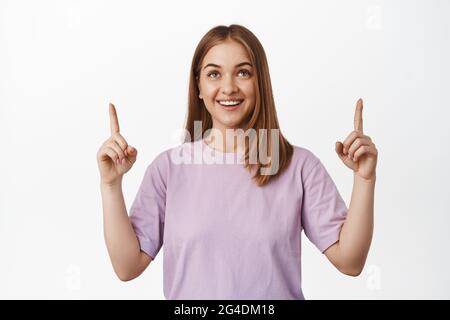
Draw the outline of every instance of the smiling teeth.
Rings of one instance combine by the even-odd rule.
[[[218,102],[222,105],[229,106],[236,105],[242,102],[240,101],[220,101]]]

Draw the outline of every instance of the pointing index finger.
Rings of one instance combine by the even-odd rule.
[[[113,104],[111,103],[110,102],[109,107],[110,123],[111,131],[111,135],[112,135],[119,132],[119,125],[117,113],[115,108]]]
[[[355,131],[357,131],[363,133],[363,121],[362,116],[363,102],[361,98],[359,99],[358,100],[356,106],[354,118],[354,127]]]

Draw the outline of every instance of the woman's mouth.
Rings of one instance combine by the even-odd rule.
[[[232,111],[238,109],[242,104],[244,100],[245,99],[238,99],[234,100],[216,100],[217,103],[226,110],[228,111]]]

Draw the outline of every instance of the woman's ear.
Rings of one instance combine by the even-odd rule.
[[[198,80],[198,76],[196,77],[197,81],[197,85],[199,93],[198,97],[201,99],[202,99],[202,97],[200,88],[200,84]]]

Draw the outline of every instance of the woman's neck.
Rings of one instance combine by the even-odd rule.
[[[241,136],[240,131],[232,128],[225,128],[213,127],[210,131],[204,138],[205,142],[213,148],[218,150],[222,152],[236,152],[239,150],[243,150],[245,141]]]

